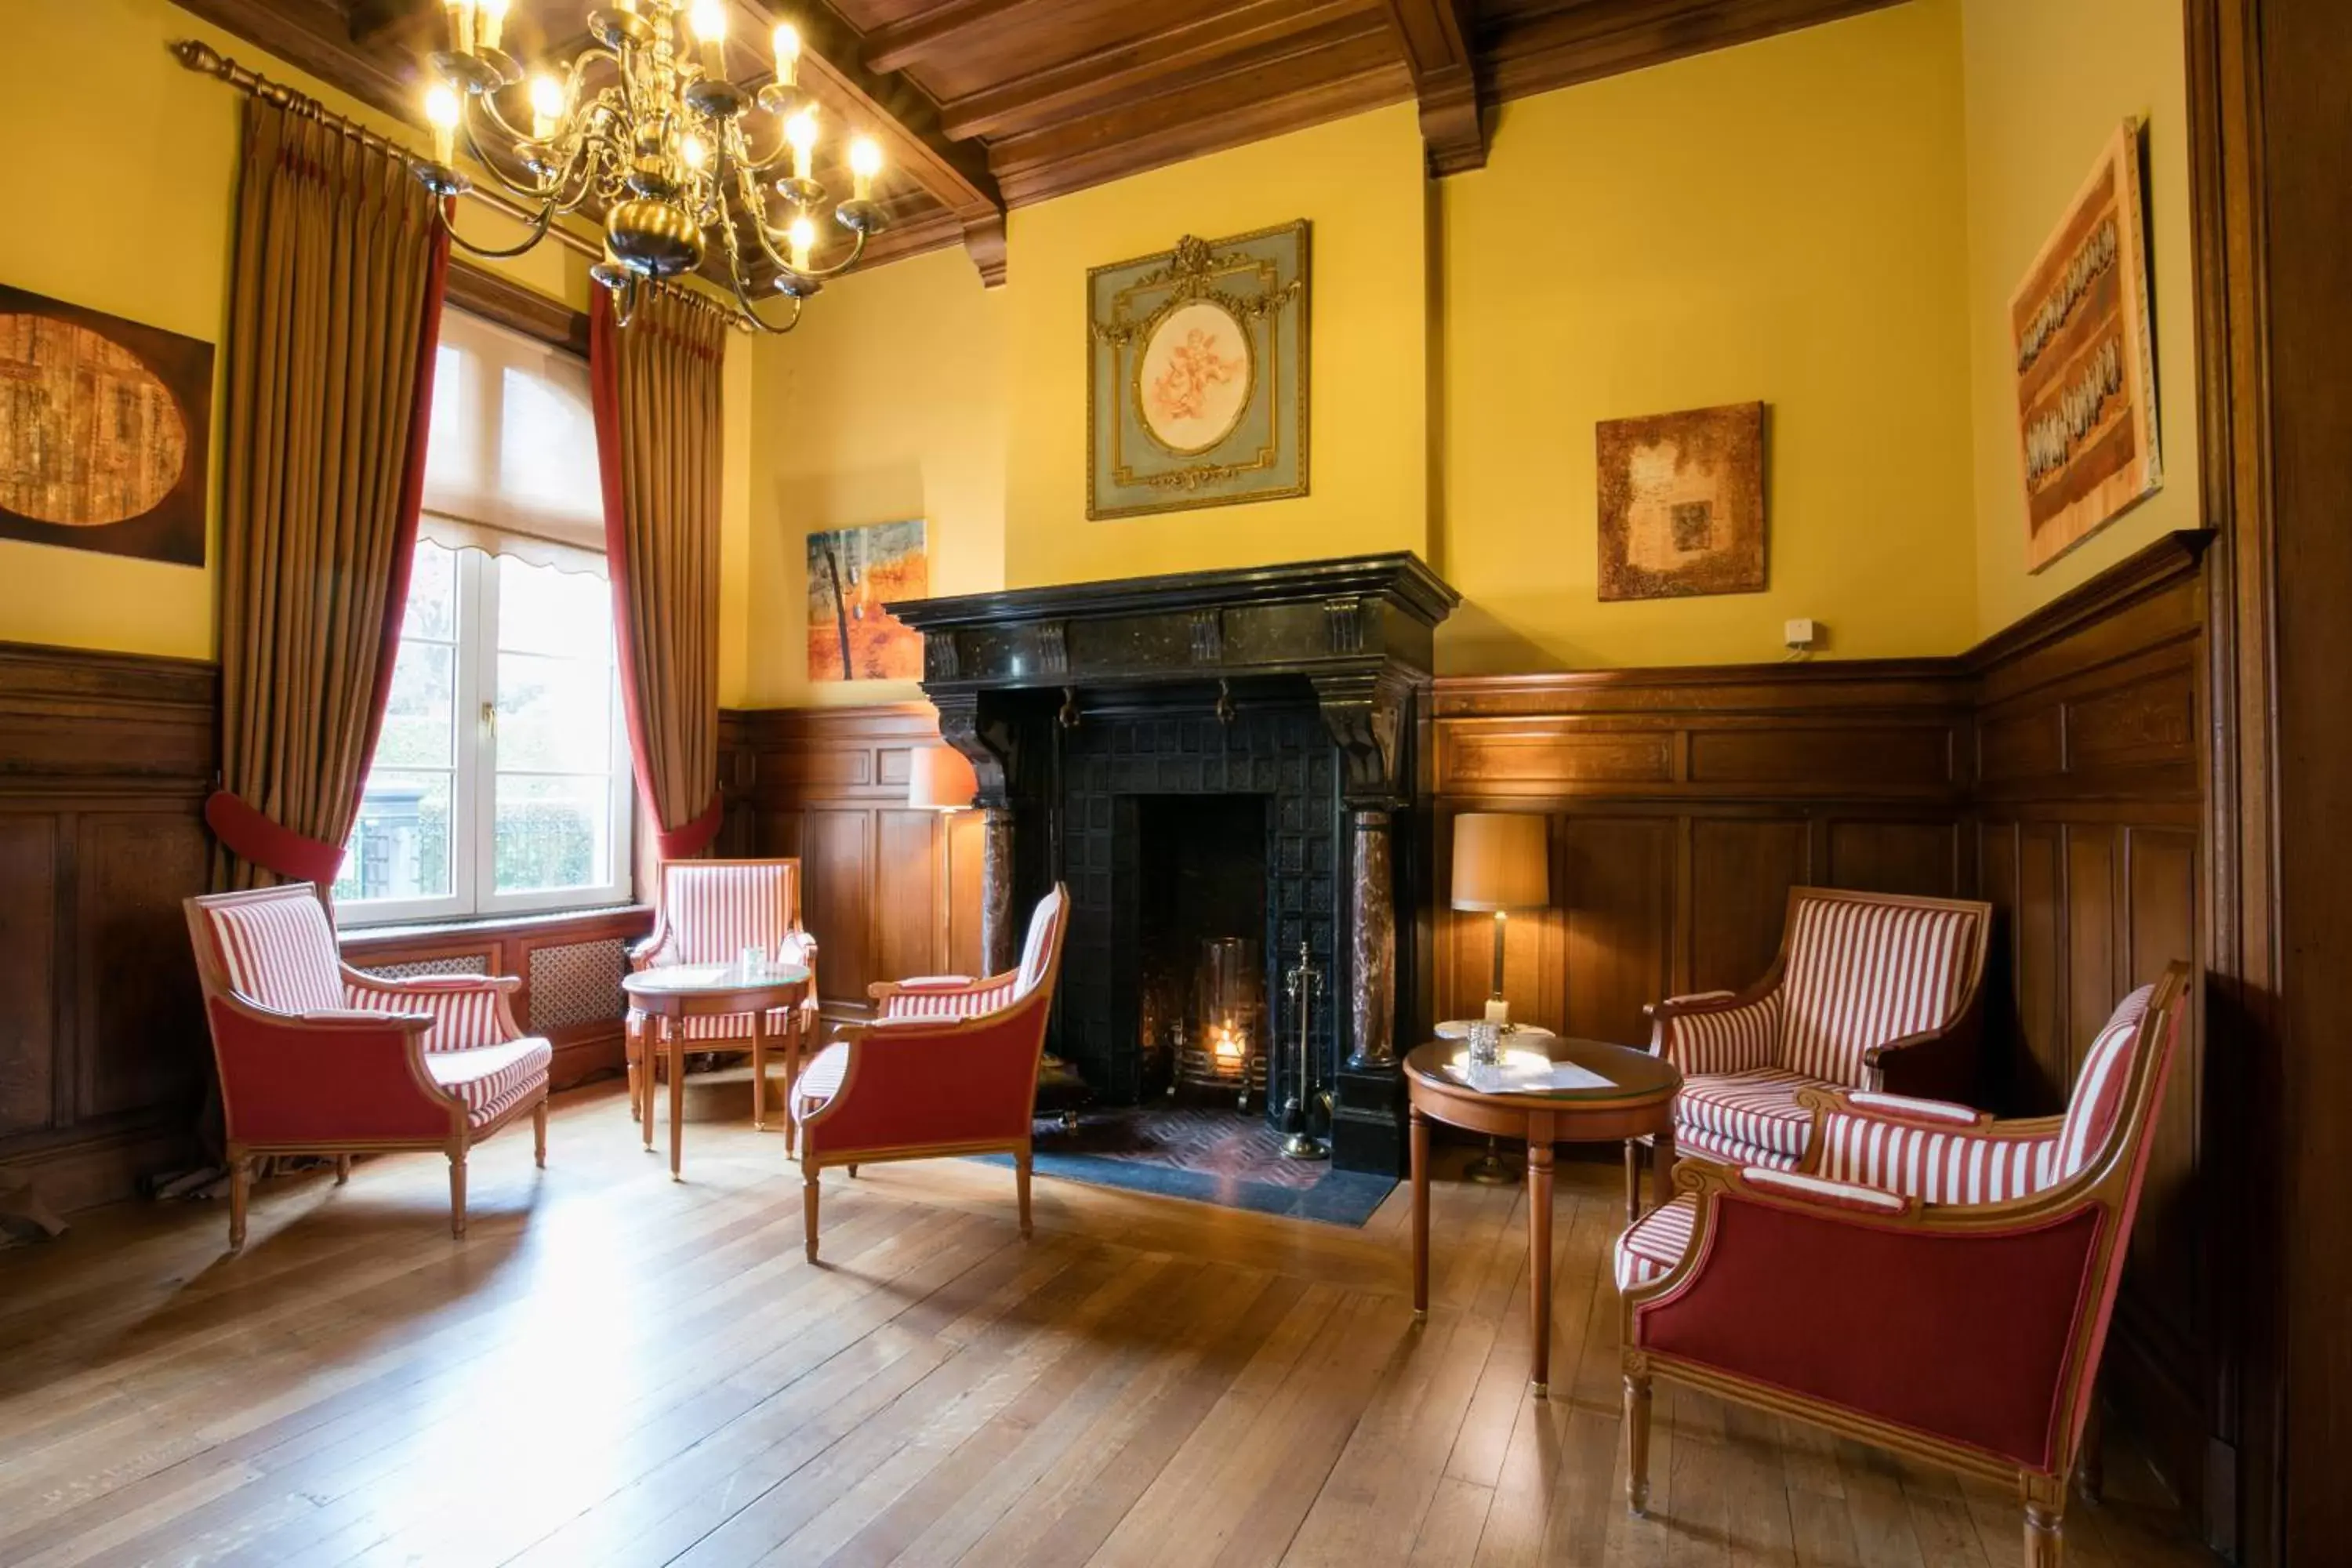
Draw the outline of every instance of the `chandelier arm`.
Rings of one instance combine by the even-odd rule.
[[[510,178],[484,151],[477,135],[472,115],[461,108],[459,121],[467,150],[473,157],[499,184],[515,196],[529,202],[552,203],[561,193],[563,180],[561,175],[551,184],[527,184]],[[480,96],[469,93],[468,99]]]
[[[730,283],[737,300],[741,316],[759,331],[769,335],[783,335],[793,331],[798,324],[804,301],[798,296],[788,296],[792,300],[790,315],[783,324],[777,325],[761,315],[743,285],[740,268],[737,266],[730,268]]]
[[[825,279],[840,274],[856,264],[866,246],[868,230],[855,230],[856,239],[848,254],[836,262],[825,267],[804,270],[797,269],[803,277],[816,279]]]
[[[551,200],[543,203],[522,241],[509,247],[493,248],[475,245],[457,233],[454,221],[445,211],[442,216],[442,223],[452,242],[473,256],[485,259],[503,259],[517,257],[532,248],[548,234],[555,208]]]
[[[506,118],[497,103],[495,89],[486,89],[467,95],[478,101],[498,132],[510,142],[516,142],[536,141],[536,137],[527,136],[516,129]]]

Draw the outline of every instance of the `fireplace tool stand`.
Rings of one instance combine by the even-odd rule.
[[[1300,1160],[1320,1160],[1329,1157],[1328,1145],[1309,1131],[1308,1115],[1313,1095],[1310,1015],[1312,1001],[1322,986],[1323,972],[1313,964],[1307,943],[1300,942],[1297,964],[1286,973],[1285,983],[1296,1012],[1297,1028],[1292,1065],[1282,1116],[1283,1124],[1289,1131],[1280,1149],[1285,1157]]]

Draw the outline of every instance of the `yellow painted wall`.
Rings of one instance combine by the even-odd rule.
[[[168,41],[194,36],[385,133],[422,146],[424,138],[161,0],[78,0],[9,7],[9,49],[0,53],[0,127],[35,177],[19,183],[0,231],[0,282],[216,343],[225,331],[243,96],[220,82],[187,71],[165,51]],[[213,572],[0,539],[0,639],[198,658],[215,655]],[[584,305],[588,286],[582,259],[549,244],[505,269],[539,290]],[[461,215],[462,232],[486,245],[505,244],[516,228],[469,203]],[[207,560],[217,558],[217,499],[215,495]],[[215,437],[221,430],[216,355]]]
[[[1440,669],[1483,672],[1758,660],[1780,657],[1785,619],[1810,616],[1826,624],[1833,657],[1943,654],[1968,645],[1973,626],[1961,82],[1957,0],[1919,2],[1504,105],[1487,168],[1443,181],[1444,512],[1438,567],[1465,600],[1440,634]],[[1764,594],[1605,604],[1597,601],[1596,421],[1750,400],[1767,403],[1769,586]]]
[[[830,283],[789,336],[761,340],[753,347],[748,420],[748,513],[725,561],[741,561],[746,574],[728,583],[730,609],[723,620],[721,702],[730,706],[838,705],[919,697],[914,682],[806,680],[806,538],[811,531],[916,518],[928,521],[933,594],[979,592],[1003,585],[1005,555],[1006,354],[1009,290],[984,291],[971,260],[959,247]]]
[[[1421,144],[1413,109],[1400,105],[1171,166],[1013,212],[1010,220],[1007,283],[1010,448],[1007,465],[1005,581],[1015,587],[1409,548],[1428,554],[1425,219]],[[1310,495],[1292,500],[1104,521],[1087,521],[1087,268],[1166,249],[1184,232],[1213,239],[1302,218],[1311,220]]]
[[[2178,0],[1966,0],[1964,24],[1976,513],[1977,625],[1983,635],[1996,631],[2167,531],[2200,525],[2194,310],[2189,192],[2183,19]],[[2010,296],[2124,117],[2146,120],[2151,279],[2158,357],[2159,446],[2166,474],[2163,489],[2041,573],[2029,575],[2008,309]]]

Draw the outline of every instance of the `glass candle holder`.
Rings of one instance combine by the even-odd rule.
[[[764,948],[758,945],[745,945],[739,950],[738,966],[740,973],[747,979],[756,980],[763,976],[767,964],[767,955]]]
[[[1468,1057],[1473,1065],[1491,1066],[1499,1062],[1501,1030],[1496,1023],[1484,1018],[1471,1022],[1468,1031]]]

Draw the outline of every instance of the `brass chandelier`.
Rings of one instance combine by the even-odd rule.
[[[613,0],[586,17],[593,45],[557,70],[530,72],[501,48],[508,0],[447,0],[451,47],[432,57],[437,81],[425,95],[435,157],[412,162],[418,179],[444,198],[471,190],[471,180],[453,165],[457,138],[499,184],[537,211],[521,243],[498,250],[476,246],[457,234],[449,203],[439,204],[454,243],[491,259],[520,255],[544,239],[553,218],[593,201],[604,209],[604,256],[590,276],[613,293],[618,321],[628,322],[646,283],[699,269],[715,241],[742,322],[770,332],[789,331],[824,279],[853,267],[886,218],[871,190],[883,161],[878,144],[862,135],[850,145],[853,195],[832,205],[831,220],[854,237],[845,255],[822,267],[813,261],[828,191],[811,175],[819,134],[817,105],[796,87],[802,44],[791,22],[772,32],[773,79],[751,91],[727,78],[725,0]],[[776,270],[771,290],[792,301],[780,321],[762,316],[754,297],[761,258]],[[772,123],[773,146],[754,156],[751,125]],[[792,215],[781,226],[771,221],[770,195],[782,195]]]

